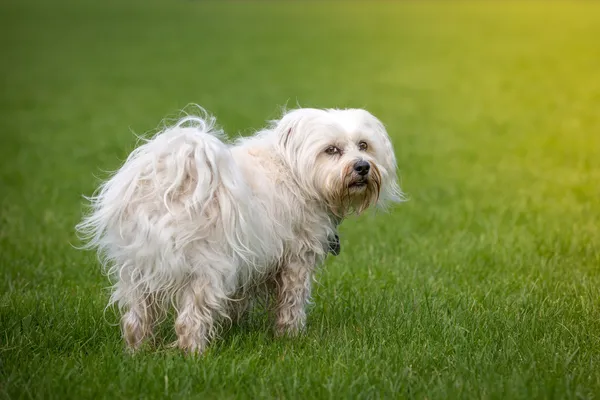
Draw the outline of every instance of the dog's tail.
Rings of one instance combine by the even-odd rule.
[[[230,254],[252,264],[263,244],[258,242],[250,244],[249,240],[259,241],[262,235],[254,231],[258,225],[249,220],[253,214],[247,207],[252,194],[231,153],[231,147],[223,139],[224,133],[215,127],[215,118],[187,116],[171,127],[166,128],[150,139],[142,139],[143,143],[132,152],[119,170],[100,186],[96,193],[90,197],[91,211],[76,228],[85,244],[84,248],[97,249],[109,276],[120,276],[124,264],[136,259],[145,259],[149,265],[128,266],[143,275],[150,274],[149,269],[163,273],[167,268],[173,271],[177,269],[176,264],[184,264],[182,248],[195,239],[221,240],[227,244]],[[147,276],[147,281],[157,283],[161,280]],[[221,234],[215,238],[209,236]]]

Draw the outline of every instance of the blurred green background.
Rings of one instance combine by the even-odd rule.
[[[475,1],[338,2],[296,1],[30,1],[4,0],[0,5],[1,91],[0,100],[0,396],[7,398],[259,398],[595,398],[600,391],[600,3],[588,1],[511,2]],[[319,277],[306,335],[295,340],[273,339],[266,317],[258,313],[249,321],[224,333],[202,359],[187,358],[163,344],[132,357],[124,353],[113,311],[104,309],[109,294],[94,255],[77,251],[73,227],[82,215],[83,194],[92,193],[104,171],[116,169],[135,144],[135,135],[154,130],[164,117],[174,116],[189,103],[198,103],[211,112],[230,135],[249,134],[280,114],[281,107],[365,107],[385,123],[394,142],[403,188],[411,199],[386,215],[364,215],[342,225],[342,255],[329,260]],[[173,339],[169,325],[161,333]]]

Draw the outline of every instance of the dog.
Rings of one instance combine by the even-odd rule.
[[[96,250],[113,286],[109,305],[117,304],[120,311],[122,334],[128,348],[134,351],[150,336],[159,316],[172,307],[175,311],[176,346],[188,352],[202,353],[215,336],[222,320],[239,321],[247,312],[253,298],[264,291],[275,300],[273,310],[275,334],[294,335],[305,329],[306,307],[310,300],[312,280],[316,270],[329,253],[340,253],[337,227],[346,217],[361,213],[370,207],[383,208],[404,198],[398,183],[396,160],[390,137],[381,121],[363,109],[322,109],[300,108],[287,112],[252,136],[229,142],[212,117],[202,110],[195,116],[187,115],[149,139],[144,139],[118,170],[88,198],[90,209],[76,228],[86,248]]]

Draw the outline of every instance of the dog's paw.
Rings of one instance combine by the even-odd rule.
[[[305,330],[303,324],[276,324],[274,332],[276,337],[296,337],[302,334]]]

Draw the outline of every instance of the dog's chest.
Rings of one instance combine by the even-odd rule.
[[[302,197],[302,192],[288,170],[281,161],[262,148],[250,148],[237,156],[248,184],[253,192],[257,210],[261,210],[264,232],[271,236],[265,240],[280,242],[285,255],[306,253],[325,254],[329,251],[331,238],[335,235],[336,228],[330,216],[319,202]]]

